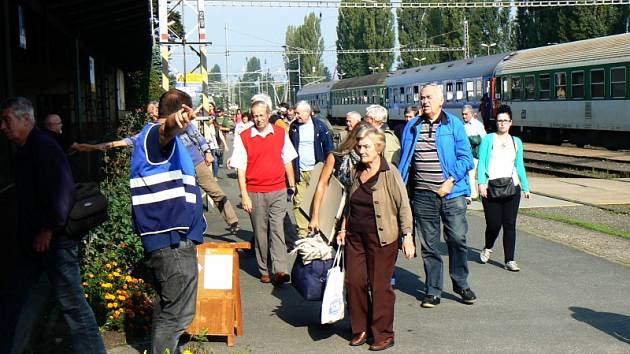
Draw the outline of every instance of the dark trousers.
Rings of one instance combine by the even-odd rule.
[[[393,326],[394,316],[395,293],[391,285],[391,281],[398,253],[398,244],[396,242],[381,247],[377,234],[356,233],[348,233],[345,240],[345,264],[346,268],[345,281],[352,332],[356,334],[366,331],[371,330],[375,342],[381,341],[394,336]],[[371,302],[368,292],[369,288],[371,292]]]
[[[152,252],[147,262],[155,279],[155,285],[157,293],[157,301],[155,301],[151,336],[152,346],[152,353],[157,354],[165,353],[167,349],[171,353],[179,353],[178,343],[180,337],[191,323],[194,317],[196,306],[197,284],[198,275],[196,247],[192,241],[183,239],[180,243],[178,248],[165,248]]]
[[[40,303],[47,300],[49,289],[54,291],[55,298],[71,333],[73,349],[75,353],[106,353],[105,349],[94,314],[86,300],[81,281],[78,252],[78,246],[61,249],[54,248],[42,254],[41,263],[31,263],[22,268],[18,268],[23,279],[16,279],[15,288],[20,290],[22,303],[13,303],[13,313],[18,317],[13,317],[16,321],[14,333],[18,337],[14,343],[13,352],[20,352],[28,342],[36,322],[41,319],[41,310],[45,307]],[[50,287],[44,287],[43,293],[35,294],[31,291],[41,277],[44,271],[50,283]],[[12,315],[2,321],[12,319]]]
[[[467,260],[468,250],[466,236],[468,228],[466,216],[467,204],[464,195],[449,199],[440,197],[434,192],[427,190],[417,190],[413,192],[412,202],[416,231],[420,231],[421,250],[426,278],[427,295],[440,296],[443,288],[443,261],[439,251],[440,239],[441,232],[440,227],[442,222],[444,238],[447,244],[449,259],[449,272],[454,288],[465,289],[469,287],[467,280],[469,272]]]
[[[487,198],[482,198],[482,202],[486,224],[485,239],[485,248],[492,249],[502,227],[503,230],[503,241],[505,262],[513,261],[515,255],[516,233],[516,221],[521,198],[520,187],[517,187],[517,192],[514,196],[507,198],[499,198],[495,199]]]

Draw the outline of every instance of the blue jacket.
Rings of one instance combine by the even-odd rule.
[[[456,182],[451,192],[445,197],[448,199],[463,195],[470,196],[470,189],[468,171],[473,169],[474,165],[471,148],[463,124],[459,118],[452,114],[443,111],[440,124],[436,132],[436,138],[437,152],[444,175],[444,179],[451,177],[455,178]],[[417,141],[421,130],[416,128],[422,123],[422,116],[417,116],[407,123],[403,130],[401,142],[401,155],[400,162],[398,167],[405,183],[409,184],[409,174]]]
[[[315,134],[314,141],[314,150],[316,163],[320,162],[324,162],[329,152],[333,151],[333,141],[330,132],[324,123],[318,119],[311,118],[314,125],[314,130]],[[295,149],[298,150],[300,138],[299,133],[299,126],[302,125],[295,120],[289,127],[289,137]],[[299,157],[293,160],[293,164],[296,182],[300,182]]]

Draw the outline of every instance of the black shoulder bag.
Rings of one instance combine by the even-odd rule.
[[[108,200],[100,191],[97,183],[93,182],[87,183],[76,183],[76,190],[75,201],[68,218],[64,231],[68,238],[75,240],[80,240],[84,237],[94,228],[104,223],[107,219]]]

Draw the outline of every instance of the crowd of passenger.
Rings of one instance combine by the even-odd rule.
[[[174,88],[146,107],[150,122],[137,134],[120,140],[95,144],[60,144],[62,119],[53,113],[46,118],[43,130],[36,127],[32,103],[23,97],[10,98],[0,103],[0,130],[17,145],[16,184],[19,194],[19,236],[26,260],[36,256],[37,262],[26,262],[15,275],[18,285],[8,295],[3,311],[2,352],[19,353],[13,337],[33,327],[23,316],[38,275],[47,272],[71,331],[76,353],[105,353],[105,349],[92,312],[85,299],[79,274],[78,243],[64,238],[62,231],[75,191],[65,151],[104,151],[114,148],[132,148],[130,186],[134,227],[144,248],[158,295],[151,334],[152,353],[177,352],[181,336],[194,318],[197,287],[197,257],[194,245],[202,243],[206,226],[203,214],[201,191],[206,193],[220,212],[230,232],[237,235],[241,225],[232,204],[223,191],[219,171],[222,167],[236,170],[242,208],[249,216],[254,235],[253,244],[260,282],[280,286],[291,281],[288,251],[297,239],[310,237],[321,229],[322,201],[333,178],[343,186],[344,210],[330,241],[345,252],[345,281],[352,335],[351,346],[360,346],[370,340],[370,351],[384,350],[394,346],[395,266],[400,248],[407,259],[415,257],[417,235],[426,278],[422,308],[432,308],[440,304],[445,287],[440,246],[442,234],[448,250],[448,269],[453,289],[468,306],[478,300],[469,283],[467,206],[474,200],[481,200],[486,221],[485,242],[479,255],[481,263],[488,262],[502,228],[505,270],[520,271],[515,259],[517,214],[521,196],[531,198],[523,162],[523,143],[509,132],[513,114],[508,106],[498,107],[496,132],[488,134],[472,106],[463,106],[461,118],[443,109],[444,99],[440,86],[426,84],[420,92],[420,107],[406,107],[404,122],[390,129],[387,109],[378,105],[369,106],[365,113],[347,112],[345,129],[339,133],[304,100],[292,107],[282,102],[273,112],[271,99],[266,94],[255,94],[247,111],[239,109],[232,115],[212,103],[201,112],[193,108],[191,96]],[[303,203],[310,185],[315,187],[310,212],[304,212]],[[323,164],[318,179],[312,174],[318,164]]]

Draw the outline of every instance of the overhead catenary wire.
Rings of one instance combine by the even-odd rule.
[[[399,8],[482,8],[505,7],[555,7],[578,6],[621,5],[625,5],[630,4],[630,0],[558,0],[520,1],[483,1],[477,0],[457,2],[447,1],[430,2],[428,1],[413,1],[393,0],[389,2],[342,2],[338,0],[322,0],[316,1],[284,0],[269,1],[243,0],[205,0],[206,6],[223,7],[263,7],[286,8]]]

